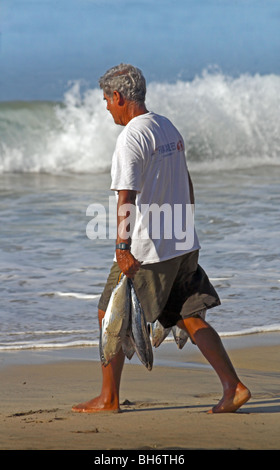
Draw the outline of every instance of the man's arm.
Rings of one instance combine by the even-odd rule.
[[[132,225],[134,221],[135,207],[136,191],[128,190],[120,190],[118,193],[117,216],[117,235],[116,244],[125,243],[129,248],[124,250],[120,249],[116,249],[116,258],[121,271],[128,277],[133,277],[142,264],[134,258],[129,249],[131,242],[130,234],[133,228]]]

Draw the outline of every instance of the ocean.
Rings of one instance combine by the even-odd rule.
[[[91,218],[88,209],[91,204],[102,204],[108,214],[110,193],[110,165],[116,139],[121,129],[112,122],[97,83],[87,84],[84,79],[89,70],[77,67],[80,76],[66,85],[63,92],[52,94],[52,87],[45,93],[47,81],[43,85],[41,77],[36,77],[42,87],[33,97],[29,73],[21,94],[12,89],[12,83],[6,83],[8,99],[1,98],[0,107],[0,280],[1,302],[0,351],[98,346],[99,337],[97,306],[114,254],[114,240],[108,238],[90,239],[87,234],[87,226]],[[244,66],[244,57],[238,73],[231,71],[222,60],[220,67],[202,67],[199,73],[194,65],[184,74],[165,75],[161,67],[158,74],[150,59],[153,51],[156,55],[159,38],[146,58],[141,57],[141,68],[150,78],[147,82],[147,106],[149,110],[165,115],[173,121],[185,139],[188,166],[194,183],[196,202],[196,227],[201,246],[200,263],[207,272],[221,299],[222,305],[208,311],[207,319],[223,337],[280,331],[279,306],[280,280],[279,259],[280,194],[280,75],[276,62],[274,70],[266,64]],[[95,60],[95,67],[103,73],[104,49]],[[139,12],[140,2],[131,2],[131,14]],[[174,3],[164,1],[164,9],[174,12]],[[178,70],[183,68],[181,54],[177,58]],[[154,35],[160,31],[160,24],[154,23]],[[103,2],[81,2],[87,4],[98,4],[99,12]],[[30,9],[35,8],[33,2],[24,2]],[[222,2],[211,2],[217,9]],[[200,15],[197,3],[193,12]],[[275,3],[268,2],[271,13]],[[246,2],[249,13],[252,2]],[[153,2],[144,1],[146,8]],[[257,2],[259,8],[267,2]],[[68,70],[69,81],[73,77]]]

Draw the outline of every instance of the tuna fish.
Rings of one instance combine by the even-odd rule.
[[[106,367],[120,349],[126,337],[130,319],[130,307],[131,303],[130,288],[127,277],[123,275],[122,276],[119,282],[112,292],[108,306],[105,313],[100,331],[100,341],[99,346],[101,362]]]
[[[157,348],[164,340],[167,337],[171,330],[171,328],[164,328],[161,323],[157,319],[155,322],[151,324],[151,330],[152,343],[153,347]]]
[[[189,337],[188,333],[184,330],[177,326],[173,326],[172,328],[172,332],[176,343],[179,349],[182,349],[186,343]]]
[[[131,293],[131,339],[136,352],[138,357],[148,370],[151,370],[153,365],[153,353],[149,334],[148,327],[146,321],[144,312],[140,303],[137,297],[133,284],[130,279],[129,282]]]
[[[126,334],[122,344],[122,349],[126,357],[127,357],[130,361],[133,356],[135,352],[135,348],[132,339],[132,335],[131,328],[129,328]]]
[[[182,349],[186,343],[189,337],[188,333],[184,330],[177,326],[178,325],[172,327],[172,330],[175,341],[179,349]],[[206,313],[206,309],[204,309],[196,313],[202,318],[205,319]]]

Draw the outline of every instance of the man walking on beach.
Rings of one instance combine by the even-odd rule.
[[[139,69],[130,65],[121,64],[108,70],[99,81],[109,110],[116,124],[125,126],[118,138],[112,162],[112,178],[111,189],[118,192],[116,256],[99,303],[99,321],[101,325],[112,291],[117,284],[121,272],[132,279],[137,295],[145,313],[147,322],[153,323],[158,319],[166,329],[176,324],[186,331],[216,372],[223,386],[223,398],[208,412],[213,413],[234,412],[250,399],[250,392],[240,381],[217,333],[203,318],[206,310],[220,304],[219,298],[204,271],[198,263],[199,244],[193,223],[192,212],[194,201],[193,187],[186,163],[184,143],[182,136],[168,119],[147,110],[145,103],[146,87],[145,79]],[[125,357],[122,348],[107,367],[102,366],[103,380],[100,396],[72,407],[73,411],[80,412],[118,411],[120,382]],[[147,224],[151,207],[168,208],[165,214],[170,222],[166,225],[159,217],[156,228]],[[133,207],[134,220],[130,219],[129,234],[127,230],[128,208]]]

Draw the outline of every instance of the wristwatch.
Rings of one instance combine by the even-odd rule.
[[[125,243],[118,243],[120,244],[116,244],[116,249],[125,250],[130,250],[130,245],[129,245]]]

